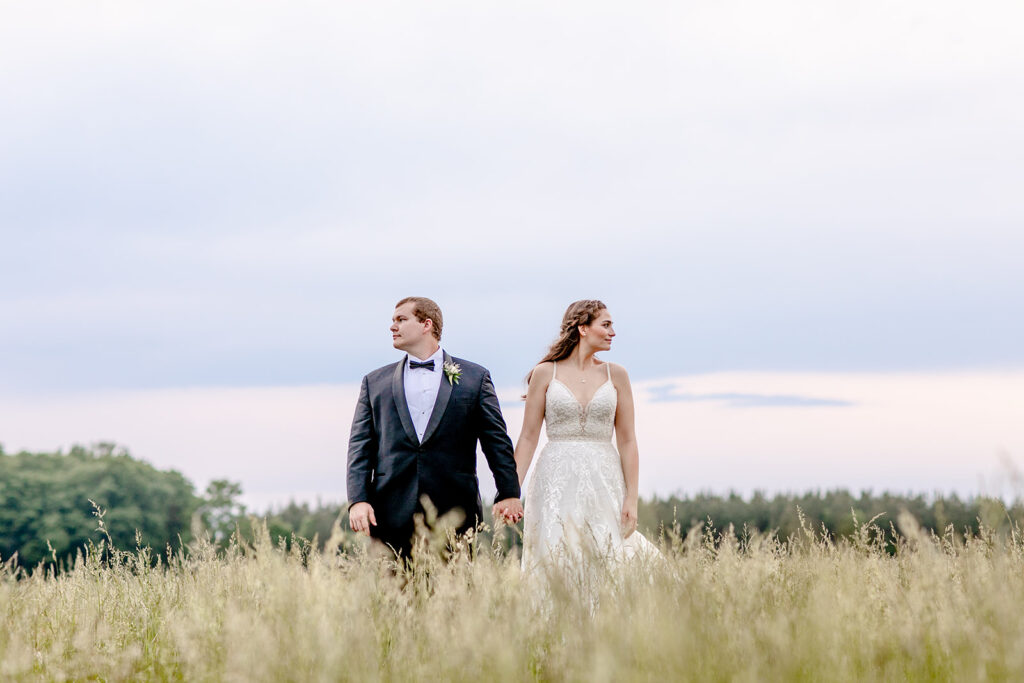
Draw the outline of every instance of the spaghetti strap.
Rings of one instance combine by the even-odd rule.
[[[557,361],[552,361],[553,367],[553,371],[552,380],[556,379],[557,371]]]
[[[611,381],[610,368],[610,363],[606,362],[606,366],[608,381]]]

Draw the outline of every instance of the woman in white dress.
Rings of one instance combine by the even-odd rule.
[[[521,485],[537,449],[542,423],[546,423],[547,442],[534,464],[525,494],[523,567],[529,570],[554,560],[567,559],[571,562],[589,551],[610,559],[627,559],[639,551],[653,551],[653,545],[636,531],[638,498],[638,451],[634,426],[634,403],[628,375],[623,367],[597,359],[596,353],[609,350],[615,335],[611,316],[604,304],[596,300],[580,300],[570,305],[564,314],[559,338],[528,377],[524,423],[514,453]],[[612,443],[613,431],[618,449]]]

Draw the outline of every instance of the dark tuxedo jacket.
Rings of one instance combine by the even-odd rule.
[[[453,385],[443,374],[433,410],[421,443],[417,438],[406,400],[404,385],[405,360],[374,370],[363,378],[349,439],[347,485],[349,505],[364,501],[373,505],[377,526],[371,526],[371,535],[399,550],[407,550],[414,528],[413,515],[420,510],[420,497],[426,494],[440,515],[457,507],[467,515],[459,532],[472,528],[483,516],[476,470],[478,442],[482,448],[494,477],[497,489],[495,501],[521,496],[511,443],[489,372],[482,366],[444,354],[444,362],[456,362],[462,370],[459,382]]]

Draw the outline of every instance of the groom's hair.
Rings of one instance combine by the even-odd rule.
[[[414,314],[420,322],[430,319],[433,322],[432,329],[433,336],[440,342],[443,323],[441,311],[439,307],[433,300],[423,297],[406,297],[398,302],[395,306],[395,309],[407,303],[411,303],[414,305],[413,310]]]

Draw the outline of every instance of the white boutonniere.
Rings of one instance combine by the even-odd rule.
[[[445,376],[451,385],[458,384],[461,377],[461,367],[457,364],[451,361],[446,361],[443,365],[443,371]]]

